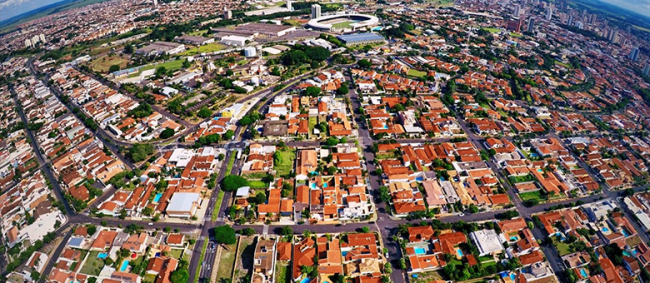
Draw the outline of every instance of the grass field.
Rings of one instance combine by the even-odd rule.
[[[290,280],[287,279],[290,278],[286,275],[288,275],[289,268],[288,264],[284,264],[279,262],[276,265],[276,278],[275,282],[278,283],[290,283]]]
[[[568,254],[571,253],[570,249],[568,244],[558,241],[556,237],[554,236],[552,237],[551,237],[553,245],[556,247],[560,256],[563,256]]]
[[[236,252],[236,244],[227,246],[230,250],[222,249],[221,256],[219,257],[219,261],[217,273],[217,282],[221,282],[221,279],[224,278],[231,279],[232,273],[234,267]]]
[[[104,72],[108,72],[111,66],[114,65],[119,65],[121,70],[127,66],[128,60],[129,59],[122,58],[119,56],[103,56],[93,60],[90,64],[90,68],[94,70],[95,71]]]
[[[523,35],[518,33],[510,32],[510,36],[519,38],[522,37],[523,37]]]
[[[195,36],[203,36],[207,31],[207,29],[202,29],[204,30],[199,30],[188,33],[188,35]]]
[[[530,192],[520,193],[519,196],[522,201],[528,201],[526,200],[536,199],[541,200],[543,199],[539,191],[532,191],[534,192]]]
[[[222,50],[226,48],[226,46],[222,44],[215,42],[216,43],[211,43],[187,50],[179,54],[181,56],[190,56],[199,54],[204,53],[209,53]]]
[[[99,251],[91,251],[85,263],[82,267],[80,271],[81,273],[95,276],[99,275],[101,271],[104,266],[104,264],[103,260],[98,258]]]
[[[231,174],[233,166],[235,161],[236,155],[234,152],[233,155],[232,153],[228,162],[225,174],[225,176],[227,176]]]
[[[278,164],[274,164],[277,176],[283,176],[289,174],[293,169],[293,161],[295,160],[296,156],[295,152],[291,150],[283,150],[285,151],[280,151],[281,157],[281,162]]]
[[[183,251],[182,249],[171,249],[169,253],[169,256],[174,258],[180,260],[182,255]]]
[[[420,78],[428,74],[425,72],[413,69],[410,69],[407,74],[407,75],[416,77],[420,77]]]
[[[337,29],[351,28],[353,26],[351,25],[355,23],[354,21],[343,21],[345,22],[341,22],[333,24],[332,23],[332,28]]]
[[[486,28],[482,28],[484,29],[491,33],[500,33],[501,31],[501,29],[492,27],[488,27]]]
[[[223,190],[219,190],[217,198],[215,208],[211,217],[212,222],[217,220],[221,205],[223,201],[224,195],[225,194]]]
[[[157,64],[153,65],[149,65],[139,69],[139,74],[143,71],[152,69],[156,69],[160,67],[165,67],[166,70],[170,70],[175,71],[180,70],[184,61],[183,59],[177,59],[179,60],[175,60]]]
[[[261,181],[253,180],[254,181],[249,181],[249,186],[254,189],[264,189],[268,188],[269,183]]]
[[[571,69],[572,67],[572,66],[566,63],[559,61],[554,61],[555,64],[562,66],[568,69]]]

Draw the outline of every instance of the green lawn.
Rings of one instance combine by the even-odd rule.
[[[101,271],[104,266],[104,264],[103,260],[98,258],[99,251],[91,251],[85,263],[82,267],[80,271],[81,273],[95,276],[99,275]]]
[[[126,67],[128,62],[128,59],[121,58],[120,56],[103,56],[101,57],[96,59],[90,63],[90,67],[95,71],[104,72],[108,72],[108,71],[112,65],[119,65],[121,69]]]
[[[140,74],[143,71],[152,69],[156,69],[160,67],[165,67],[166,70],[170,70],[175,71],[180,70],[184,61],[184,59],[177,59],[179,60],[175,60],[157,64],[153,65],[149,65],[139,69]]]
[[[313,131],[315,127],[317,124],[317,117],[309,117],[308,121],[309,129],[309,133],[310,137],[312,135],[314,131]]]
[[[352,21],[343,21],[345,22],[341,22],[333,24],[332,23],[332,28],[337,29],[349,28],[353,26],[351,25],[356,22]]]
[[[529,175],[521,176],[510,176],[508,177],[511,182],[513,183],[517,183],[534,181],[535,179],[533,175],[531,174],[527,174]]]
[[[293,164],[296,157],[296,155],[294,151],[290,150],[282,150],[284,151],[279,151],[281,155],[281,162],[278,164],[274,164],[274,167],[276,171],[276,175],[278,176],[282,176],[287,175],[293,171]]]
[[[268,188],[269,184],[269,183],[261,181],[249,181],[249,186],[254,189],[264,189]]]
[[[279,262],[276,265],[276,278],[275,282],[278,283],[290,283],[289,277],[288,276],[287,277],[289,268],[288,264],[283,264]]]
[[[142,282],[147,283],[151,283],[155,282],[156,276],[157,275],[151,274],[146,273],[142,280]]]
[[[207,31],[207,29],[201,29],[203,30],[199,30],[188,33],[188,35],[195,36],[203,36]]]
[[[225,176],[227,176],[231,174],[233,166],[234,166],[235,159],[236,157],[236,153],[232,152],[234,153],[232,153],[227,165]]]
[[[219,261],[217,273],[217,282],[221,282],[221,279],[224,278],[231,279],[232,273],[234,266],[236,254],[236,244],[228,246],[230,250],[223,249],[219,258]]]
[[[562,66],[568,69],[570,69],[573,67],[568,64],[560,61],[555,60],[554,63],[558,65]]]
[[[391,159],[398,158],[392,153],[389,153],[385,154],[376,154],[375,159],[381,160],[384,159]]]
[[[425,72],[413,69],[410,69],[407,74],[407,75],[416,77],[420,77],[420,78],[428,74]]]
[[[551,237],[553,245],[556,247],[560,256],[563,256],[568,254],[571,253],[570,249],[568,244],[558,241],[556,237],[554,236]]]
[[[501,31],[501,29],[492,27],[488,27],[486,28],[482,28],[484,29],[491,33],[500,33]]]
[[[522,37],[523,37],[523,35],[518,33],[510,32],[510,36],[519,38]]]
[[[223,190],[219,190],[217,198],[215,208],[211,217],[212,222],[217,220],[221,205],[223,201],[224,195],[225,194]]]
[[[181,56],[190,56],[199,54],[204,53],[209,53],[218,51],[222,50],[226,48],[226,46],[217,42],[216,42],[204,45],[194,48],[189,49],[179,54]]]
[[[519,196],[522,201],[526,201],[528,200],[535,199],[542,200],[543,198],[540,193],[540,191],[534,191],[530,192],[520,193]]]
[[[180,260],[182,255],[183,251],[182,249],[171,249],[169,253],[169,256],[174,258]]]

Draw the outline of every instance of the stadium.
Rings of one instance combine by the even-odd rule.
[[[377,17],[371,15],[357,14],[341,14],[337,15],[333,15],[325,16],[313,19],[308,22],[307,26],[317,30],[332,31],[345,31],[347,30],[352,31],[365,28],[369,28],[378,25],[379,21]]]

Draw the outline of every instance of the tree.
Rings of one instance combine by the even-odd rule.
[[[108,71],[110,73],[112,73],[120,70],[120,66],[118,65],[111,65]]]
[[[189,280],[189,273],[187,268],[183,267],[176,270],[171,274],[170,279],[172,283],[187,283]]]
[[[96,226],[91,224],[86,227],[87,229],[87,234],[90,236],[94,235],[97,230]]]
[[[281,229],[281,235],[286,236],[292,236],[293,234],[293,229],[289,226],[283,226]]]
[[[135,162],[139,162],[144,160],[150,155],[154,153],[154,149],[153,145],[149,144],[133,144],[128,150],[126,156]]]
[[[326,141],[326,144],[330,146],[334,146],[338,144],[339,140],[337,138],[333,137],[329,137]]]
[[[32,271],[30,275],[31,279],[35,280],[33,281],[38,281],[40,278],[40,273],[36,271]]]
[[[380,186],[378,190],[380,195],[379,197],[381,201],[387,204],[389,203],[392,198],[391,197],[388,187],[384,186]]]
[[[163,66],[156,68],[155,75],[159,77],[160,77],[164,76],[167,72],[167,69]]]
[[[185,68],[185,69],[190,67],[191,65],[188,59],[185,59],[182,64],[182,67]]]
[[[215,240],[220,243],[229,245],[237,243],[236,242],[236,235],[235,230],[231,227],[227,225],[224,225],[214,228],[215,236]]]
[[[368,233],[370,232],[370,228],[367,226],[363,226],[361,229],[362,232],[364,233]]]
[[[321,88],[313,86],[308,86],[305,91],[305,95],[313,97],[315,97],[319,96],[321,92]]]
[[[239,233],[243,235],[250,236],[254,235],[257,232],[254,229],[250,228],[246,228],[242,230],[241,229]]]
[[[228,130],[224,133],[223,138],[224,136],[224,140],[230,140],[232,139],[234,135],[234,131],[232,130]]]
[[[341,85],[337,90],[337,94],[340,95],[345,95],[349,93],[349,90],[347,85],[345,84]]]
[[[173,129],[169,128],[165,128],[161,133],[159,137],[162,139],[166,139],[171,137],[174,136],[175,132]]]
[[[222,181],[222,189],[225,191],[229,191],[231,192],[236,190],[242,187],[248,186],[249,184],[248,180],[240,176],[234,175],[227,175]]]
[[[358,66],[363,69],[370,69],[372,67],[372,63],[368,60],[366,59],[362,59],[357,62]]]
[[[329,166],[327,170],[328,174],[328,175],[332,175],[337,174],[335,173],[339,170],[334,166],[330,166],[330,168]]]
[[[210,117],[213,113],[213,111],[208,108],[209,107],[204,106],[202,107],[201,107],[197,114],[197,116],[204,119]]]

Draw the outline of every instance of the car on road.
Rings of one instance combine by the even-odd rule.
[[[154,224],[151,222],[147,224],[150,226],[152,226]]]
[[[458,216],[463,217],[464,215],[464,213],[459,213]]]

